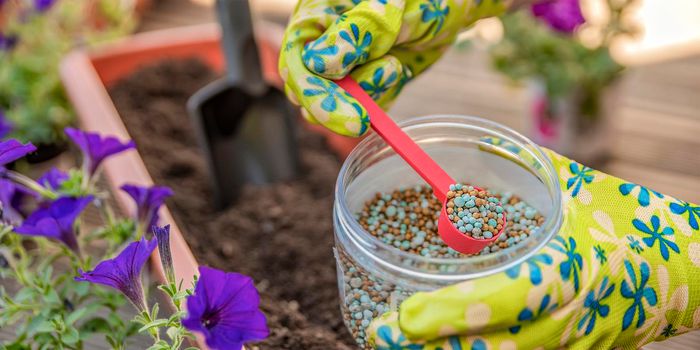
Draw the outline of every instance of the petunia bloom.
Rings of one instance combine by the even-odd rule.
[[[23,202],[26,197],[34,193],[24,187],[6,179],[0,179],[0,200],[1,210],[0,221],[16,226],[20,225],[25,215],[21,210]]]
[[[15,228],[15,232],[20,234],[34,236],[42,236],[60,241],[72,250],[79,254],[79,248],[74,228],[75,221],[86,207],[93,199],[92,195],[84,197],[63,197],[51,202],[47,207],[41,207],[36,210],[25,219],[21,226]]]
[[[157,212],[167,198],[173,195],[173,191],[169,188],[164,186],[159,186],[145,187],[128,184],[125,184],[120,188],[133,198],[137,206],[135,216],[135,218],[144,230],[144,231],[151,228],[157,224],[159,218]]]
[[[532,14],[553,29],[563,33],[573,33],[585,20],[581,11],[579,0],[548,0],[531,5]]]
[[[24,144],[15,139],[11,139],[6,141],[0,141],[0,166],[3,166],[21,158],[30,153],[36,150],[36,147],[30,143]]]
[[[54,4],[57,0],[34,0],[34,7],[36,11],[41,12],[45,12],[49,10]]]
[[[167,226],[161,227],[153,226],[153,232],[157,240],[159,253],[162,266],[168,283],[175,283],[175,276],[169,239],[170,231],[170,225],[165,225]]]
[[[194,290],[194,294],[187,298],[187,304],[188,316],[182,320],[183,326],[191,331],[203,333],[207,344],[211,349],[226,350],[239,350],[245,342],[265,339],[269,333],[264,314],[259,309],[259,296],[251,278],[242,274],[225,272],[200,265],[199,269],[200,275]]]
[[[19,40],[17,36],[0,32],[0,52],[5,51],[11,51],[17,44]]]
[[[141,271],[143,266],[150,256],[157,244],[156,239],[146,240],[142,237],[141,240],[130,243],[119,255],[112,259],[105,260],[101,262],[91,271],[85,272],[79,269],[79,276],[75,277],[75,281],[86,281],[91,283],[100,284],[111,287],[118,290],[140,311],[147,311],[147,306],[145,300],[141,278]]]
[[[0,110],[0,138],[3,138],[12,132],[13,128],[12,124],[7,118],[2,110]],[[0,50],[2,50],[2,37],[1,39],[2,34],[0,34]]]
[[[89,176],[93,175],[96,171],[101,163],[108,157],[135,147],[135,143],[131,140],[125,143],[123,143],[116,138],[110,136],[104,137],[97,133],[90,132],[86,132],[70,127],[65,129],[66,134],[80,149],[83,154],[84,160],[84,166]]]
[[[53,167],[36,180],[41,185],[52,190],[56,190],[60,188],[63,182],[69,178],[68,174],[54,167]]]

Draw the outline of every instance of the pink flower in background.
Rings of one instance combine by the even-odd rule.
[[[531,10],[533,15],[545,23],[554,30],[565,33],[573,33],[575,29],[586,21],[582,14],[579,2],[579,0],[549,0],[537,3],[531,6]]]
[[[541,96],[534,101],[532,108],[532,113],[535,120],[535,129],[540,139],[545,143],[551,142],[556,139],[558,134],[557,129],[557,125],[558,121],[553,118],[549,115],[548,104],[548,100],[546,96]]]

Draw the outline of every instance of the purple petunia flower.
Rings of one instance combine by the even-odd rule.
[[[204,266],[199,266],[200,275],[194,290],[194,294],[187,298],[188,316],[182,320],[182,325],[189,330],[204,333],[207,345],[213,349],[224,350],[234,349],[239,350],[245,342],[265,339],[269,333],[264,314],[259,309],[259,296],[251,278],[242,274],[225,272]]]
[[[17,44],[19,40],[19,38],[15,35],[7,34],[0,32],[0,51],[11,51]]]
[[[0,141],[0,166],[5,166],[5,165],[23,157],[28,154],[36,150],[36,148],[32,143],[23,144],[15,139],[11,139],[6,141]]]
[[[173,264],[172,257],[169,240],[170,230],[170,225],[165,225],[167,226],[161,227],[153,226],[153,232],[157,240],[158,244],[158,249],[162,266],[168,283],[175,283],[175,277]]]
[[[579,26],[586,21],[582,14],[579,2],[579,0],[550,0],[537,3],[531,6],[532,14],[544,22],[554,30],[565,33],[572,33]]]
[[[13,130],[13,126],[11,122],[7,119],[3,111],[1,109],[0,111],[0,138],[4,138],[6,136]],[[2,50],[1,47],[0,50]],[[2,40],[1,38],[0,41]],[[0,46],[2,45],[1,43]]]
[[[34,194],[24,187],[6,179],[0,179],[0,202],[2,210],[0,217],[1,221],[15,226],[20,225],[25,216],[21,209],[23,203],[27,196]]]
[[[63,182],[69,178],[68,174],[54,167],[53,167],[36,180],[37,182],[43,186],[52,190],[56,190],[60,188]]]
[[[34,0],[34,7],[36,11],[41,12],[45,12],[51,8],[57,0]]]
[[[169,188],[164,186],[159,186],[145,187],[129,184],[125,184],[120,188],[132,197],[137,205],[136,214],[135,213],[136,219],[146,231],[156,225],[159,218],[157,212],[167,198],[173,195],[173,191]]]
[[[125,143],[120,142],[117,138],[109,136],[103,138],[99,133],[86,132],[70,127],[65,129],[66,135],[80,148],[84,158],[84,166],[90,176],[94,174],[103,160],[110,156],[135,147],[135,143],[131,140]]]
[[[78,254],[80,253],[76,235],[74,229],[74,222],[93,199],[92,195],[85,197],[63,197],[51,202],[47,207],[41,207],[36,210],[24,221],[20,227],[15,228],[16,233],[33,236],[41,236],[58,240],[62,242],[72,250]]]
[[[134,306],[140,311],[147,311],[147,306],[145,300],[141,279],[141,271],[143,266],[150,256],[157,244],[156,239],[146,240],[142,237],[141,240],[130,243],[119,255],[112,259],[105,260],[101,262],[91,271],[85,272],[79,269],[79,276],[75,277],[75,281],[86,281],[92,283],[100,284],[111,287],[118,290],[125,295]]]

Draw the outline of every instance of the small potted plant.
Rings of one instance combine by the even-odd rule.
[[[542,1],[532,6],[530,13],[522,10],[502,17],[504,33],[502,40],[493,46],[490,51],[494,68],[514,81],[529,83],[531,94],[530,136],[538,143],[585,163],[591,163],[604,159],[609,148],[610,132],[610,118],[614,116],[621,76],[625,68],[611,56],[611,45],[622,37],[634,34],[636,28],[627,21],[628,13],[637,0],[605,1],[607,16],[590,16],[594,19],[605,17],[606,21],[586,20],[577,0]]]
[[[76,46],[89,45],[120,36],[130,31],[134,24],[133,7],[136,3],[128,1],[88,0],[71,1],[61,0],[44,0],[24,1],[10,0],[0,2],[0,89],[0,137],[12,137],[25,141],[32,141],[39,149],[26,157],[29,162],[38,162],[51,158],[64,150],[66,145],[62,130],[74,120],[74,112],[63,90],[58,73],[58,66],[63,56]]]

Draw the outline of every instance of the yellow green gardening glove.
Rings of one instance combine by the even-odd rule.
[[[399,311],[385,314],[370,325],[370,341],[379,350],[486,349],[605,349],[612,348],[635,349],[654,340],[661,340],[700,327],[700,206],[679,200],[591,169],[552,152],[547,151],[560,177],[560,184],[564,199],[564,221],[561,231],[548,245],[525,262],[504,272],[473,281],[468,281],[435,291],[415,294],[400,305]]]
[[[422,72],[438,59],[454,40],[458,32],[481,18],[500,14],[506,10],[507,0],[303,0],[298,4],[287,28],[279,63],[280,74],[285,83],[285,89],[292,102],[301,105],[304,116],[312,122],[319,123],[340,134],[348,136],[361,136],[369,129],[369,121],[366,110],[332,81],[341,78],[350,73],[370,95],[385,108],[398,94],[406,82]]]

